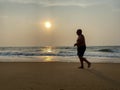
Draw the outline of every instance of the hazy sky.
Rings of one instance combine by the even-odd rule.
[[[0,0],[0,46],[72,46],[76,41],[77,36],[76,35],[76,30],[79,28],[83,29],[83,32],[86,38],[87,45],[97,46],[106,45],[120,45],[120,0]],[[52,24],[52,28],[48,30],[44,27],[44,22],[49,20]]]

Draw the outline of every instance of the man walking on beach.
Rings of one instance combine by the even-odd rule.
[[[82,30],[80,29],[78,29],[76,33],[78,36],[78,38],[75,44],[73,45],[76,46],[77,46],[77,54],[81,63],[81,66],[79,68],[83,69],[84,67],[83,61],[84,61],[88,64],[88,68],[90,68],[91,64],[87,59],[83,57],[84,55],[84,53],[86,49],[86,45],[84,35],[82,34]]]

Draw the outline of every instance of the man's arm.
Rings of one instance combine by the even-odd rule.
[[[75,42],[74,47],[77,46],[77,42],[76,44]]]

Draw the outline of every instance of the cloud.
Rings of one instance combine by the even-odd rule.
[[[36,0],[0,0],[0,2],[5,3],[14,3],[27,4],[31,4],[36,3]]]
[[[111,6],[113,11],[120,12],[120,0],[112,0],[111,3],[112,3]]]
[[[10,3],[14,3],[27,4],[36,4],[41,5],[47,7],[60,6],[79,6],[84,8],[85,7],[93,6],[101,3],[98,2],[100,1],[95,0],[91,0],[91,3],[90,0],[0,0],[0,1],[6,3],[4,2]]]
[[[67,6],[65,7],[70,6],[75,6],[79,7],[84,8],[101,5],[105,5],[111,7],[111,8],[116,10],[120,10],[120,0],[0,0],[0,2],[8,3],[12,3],[27,4],[33,4],[40,5],[44,7],[55,7],[60,6],[58,7],[63,6]]]

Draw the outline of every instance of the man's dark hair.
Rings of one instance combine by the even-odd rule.
[[[80,29],[78,29],[77,32],[78,35],[81,35],[82,34],[82,30]]]

